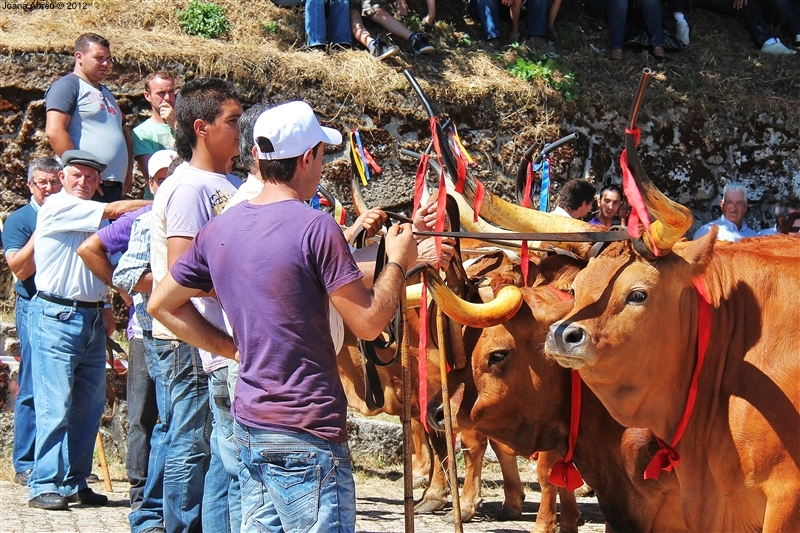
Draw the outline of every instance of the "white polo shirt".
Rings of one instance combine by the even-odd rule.
[[[95,302],[107,299],[108,287],[88,269],[76,251],[82,242],[108,222],[102,219],[106,204],[94,201],[80,199],[63,190],[58,193],[50,196],[38,211],[34,245],[34,259],[36,266],[35,282],[38,290],[63,298],[89,302]]]

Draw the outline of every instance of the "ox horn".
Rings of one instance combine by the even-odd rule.
[[[477,328],[485,328],[500,324],[508,320],[514,316],[522,305],[523,298],[520,289],[515,286],[505,286],[500,289],[492,301],[485,303],[471,303],[462,299],[443,283],[436,271],[428,267],[428,278],[431,292],[435,301],[446,315],[457,322],[464,325]]]
[[[369,208],[363,196],[359,177],[355,171],[351,169],[351,192],[353,200],[353,206],[356,216],[357,217],[369,210]],[[355,165],[351,160],[351,166]]]
[[[689,209],[671,200],[658,190],[648,177],[638,156],[634,134],[638,113],[650,73],[650,69],[644,69],[642,75],[636,97],[632,107],[625,140],[628,166],[641,193],[644,203],[655,219],[651,226],[651,237],[644,239],[645,245],[650,252],[655,252],[654,247],[661,252],[668,252],[692,225],[693,218]]]
[[[599,231],[599,227],[580,220],[552,214],[518,206],[499,197],[485,190],[480,215],[493,223],[514,231],[522,232],[543,233],[566,233]],[[587,258],[592,243],[569,242],[554,242],[553,245],[568,250],[580,257]],[[469,205],[474,208],[476,185],[474,179],[467,174],[463,195]]]

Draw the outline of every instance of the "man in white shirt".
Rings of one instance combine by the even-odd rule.
[[[78,246],[107,220],[144,206],[147,202],[139,200],[120,201],[106,204],[90,200],[100,183],[100,174],[106,167],[93,154],[80,150],[67,150],[62,155],[64,169],[58,174],[64,190],[51,196],[39,210],[34,241],[35,280],[38,291],[30,306],[33,387],[36,410],[36,439],[34,467],[29,480],[29,507],[53,510],[66,509],[69,502],[78,501],[85,505],[105,505],[109,499],[88,489],[86,478],[91,472],[94,444],[105,400],[105,335],[113,333],[115,327],[108,302],[107,286],[87,268],[77,253]]]
[[[756,232],[748,226],[744,220],[744,215],[747,210],[746,188],[739,183],[731,182],[726,185],[723,190],[723,197],[720,203],[722,214],[719,219],[708,223],[698,229],[692,239],[696,239],[708,233],[714,225],[720,226],[716,240],[735,242],[743,238],[757,236]]]

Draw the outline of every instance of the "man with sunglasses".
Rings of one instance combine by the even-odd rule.
[[[31,347],[28,321],[30,300],[36,293],[36,286],[34,281],[35,269],[33,254],[33,234],[36,228],[36,218],[40,207],[50,195],[61,191],[62,185],[58,177],[61,166],[54,158],[38,158],[29,165],[27,186],[31,194],[30,203],[9,215],[5,223],[2,239],[6,259],[10,268],[18,278],[14,288],[17,294],[16,299],[15,321],[20,343],[20,363],[18,373],[18,392],[14,408],[14,436],[12,458],[15,473],[15,482],[26,486],[33,467],[36,426],[31,369]]]

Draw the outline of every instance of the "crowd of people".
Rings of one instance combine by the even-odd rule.
[[[46,134],[57,157],[34,159],[28,167],[29,204],[8,216],[2,236],[6,259],[17,277],[16,320],[21,346],[13,455],[16,482],[29,487],[29,506],[47,510],[66,510],[71,502],[104,506],[109,499],[88,487],[95,439],[105,401],[106,338],[116,331],[108,290],[113,286],[130,308],[128,368],[128,459],[132,532],[273,530],[352,531],[355,523],[355,495],[345,423],[347,403],[335,364],[345,325],[360,338],[376,338],[393,315],[408,271],[418,260],[446,266],[453,254],[453,240],[415,239],[411,224],[394,225],[384,234],[387,262],[373,283],[374,250],[354,250],[349,244],[357,230],[376,236],[387,217],[379,208],[362,213],[352,228],[341,228],[333,218],[307,204],[317,193],[326,147],[343,142],[339,131],[321,126],[311,107],[302,101],[244,109],[233,86],[219,79],[188,80],[178,93],[171,73],[159,70],[144,77],[144,94],[152,115],[128,133],[120,107],[102,83],[111,63],[110,43],[90,32],[76,39],[74,71],[55,82],[46,95]],[[586,180],[572,180],[561,187],[555,213],[606,226],[625,224],[627,214],[622,189],[608,184],[599,192]],[[747,207],[744,188],[730,183],[723,192],[720,239],[732,240],[756,234],[742,220]],[[776,206],[776,226],[764,232],[798,234],[800,204],[790,199]],[[124,199],[131,190],[134,161],[146,178],[151,200]],[[431,203],[414,212],[413,229],[433,229],[437,207]],[[231,173],[235,157],[249,172],[244,184]]]

